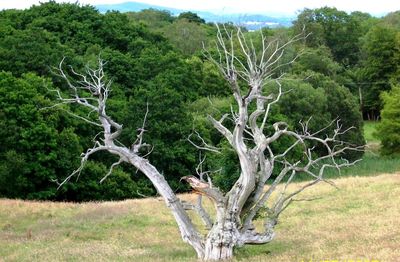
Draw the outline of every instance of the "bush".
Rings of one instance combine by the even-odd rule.
[[[384,105],[383,109],[381,112],[381,121],[377,128],[377,132],[379,137],[381,141],[381,152],[385,155],[396,154],[400,154],[400,102],[400,86],[394,86],[391,91],[382,93],[382,98]]]

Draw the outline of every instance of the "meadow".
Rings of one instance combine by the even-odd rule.
[[[195,254],[190,247],[182,242],[174,221],[161,199],[151,198],[140,200],[129,200],[118,202],[64,203],[40,202],[0,199],[0,261],[184,261],[196,261]],[[400,173],[366,177],[349,177],[334,180],[339,189],[323,183],[303,193],[304,198],[321,197],[313,201],[298,202],[288,208],[277,227],[277,238],[267,245],[245,247],[236,250],[236,261],[309,261],[336,260],[340,261],[364,259],[383,261],[399,261],[400,255]],[[185,200],[195,199],[193,193],[180,196]]]
[[[375,149],[366,153],[364,161],[342,172],[341,177],[334,173],[329,174],[337,187],[322,183],[305,191],[302,195],[302,199],[315,199],[311,201],[299,201],[290,206],[282,216],[276,230],[277,237],[271,244],[256,246],[248,246],[235,250],[235,261],[374,261],[399,261],[400,255],[400,164],[398,159],[380,157]],[[172,216],[160,198],[148,198],[113,202],[92,202],[80,203],[46,202],[0,199],[0,261],[186,261],[196,261],[194,251],[182,241]],[[194,200],[196,196],[192,194],[184,194],[179,197],[185,200]],[[365,132],[373,133],[374,124],[368,123]],[[201,228],[201,224],[195,215],[191,214],[196,224]],[[303,182],[292,184],[293,188],[301,186]]]

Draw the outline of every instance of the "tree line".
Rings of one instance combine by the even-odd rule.
[[[196,14],[187,13],[175,18],[165,11],[147,10],[136,13],[109,12],[101,15],[94,7],[75,4],[59,4],[51,1],[25,10],[5,10],[0,12],[0,141],[0,196],[15,198],[65,200],[74,201],[120,199],[153,195],[157,193],[151,184],[136,170],[124,165],[115,169],[104,183],[98,183],[114,160],[100,153],[88,162],[78,181],[71,181],[59,190],[55,181],[62,180],[78,166],[82,149],[92,147],[93,139],[100,131],[71,116],[68,112],[91,116],[90,112],[74,105],[53,108],[55,87],[60,87],[61,92],[68,93],[68,86],[53,72],[62,59],[73,68],[84,68],[86,64],[93,65],[99,56],[107,62],[104,67],[113,86],[108,105],[111,117],[124,125],[119,142],[124,143],[135,140],[148,107],[145,140],[153,149],[148,158],[169,181],[174,191],[184,191],[189,188],[179,181],[181,177],[194,174],[198,159],[197,149],[187,141],[188,136],[195,131],[201,133],[206,140],[222,148],[223,153],[206,161],[209,168],[224,166],[213,178],[221,189],[229,188],[239,175],[236,157],[206,119],[208,114],[219,118],[232,104],[229,86],[220,75],[216,66],[203,56],[203,43],[212,49],[216,28],[200,19]],[[282,80],[283,89],[288,91],[280,103],[271,113],[270,121],[284,120],[295,129],[302,128],[298,121],[310,119],[310,128],[317,130],[337,118],[342,119],[343,128],[356,127],[341,138],[356,145],[363,144],[362,118],[379,118],[382,107],[381,93],[391,90],[399,75],[399,13],[390,14],[380,20],[359,12],[350,14],[329,8],[302,11],[291,28],[262,29],[262,36],[272,38],[290,39],[306,26],[306,33],[313,32],[305,40],[291,45],[282,60],[281,71],[287,73]],[[246,36],[255,39],[261,37],[259,32],[245,32]],[[274,147],[283,149],[292,141],[280,141]],[[293,64],[287,65],[299,52],[303,53]],[[360,156],[360,152],[353,152],[348,157],[354,159]],[[225,29],[233,28],[233,24],[224,24]]]

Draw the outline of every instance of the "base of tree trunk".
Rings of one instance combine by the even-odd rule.
[[[222,223],[216,225],[210,232],[207,238],[205,243],[204,254],[204,260],[208,261],[223,260],[227,260],[233,258],[233,249],[236,244],[237,240],[237,236],[238,230],[233,230],[235,227],[234,223],[230,221],[226,221],[222,226]]]
[[[233,258],[233,247],[229,246],[225,246],[217,245],[211,244],[213,245],[206,246],[204,257],[204,260],[208,261],[227,260]]]

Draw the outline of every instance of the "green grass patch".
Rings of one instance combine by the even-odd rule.
[[[364,136],[368,144],[369,143],[379,143],[380,141],[378,137],[375,134],[377,126],[380,123],[377,121],[364,121]]]
[[[333,179],[342,177],[361,176],[373,176],[384,173],[394,173],[400,171],[400,158],[396,157],[382,156],[372,152],[366,152],[361,160],[353,166],[343,168],[339,171],[335,169],[331,168],[325,169],[324,178],[329,179]],[[306,181],[312,179],[309,174],[300,173],[296,175],[295,181],[299,182],[302,181]]]
[[[372,176],[384,173],[394,173],[400,171],[400,156],[381,156],[379,153],[380,142],[378,137],[375,136],[376,128],[379,123],[378,121],[364,121],[364,135],[367,142],[367,146],[366,151],[361,161],[352,166],[345,168],[341,169],[340,174],[337,170],[330,168],[325,170],[325,174],[324,177],[328,179],[333,179],[342,177],[359,176]],[[312,179],[308,174],[298,174],[295,181],[304,181]]]
[[[400,170],[400,158],[394,157],[384,157],[370,152],[366,152],[363,157],[362,160],[355,165],[347,168],[342,168],[340,175],[336,170],[328,169],[326,173],[326,177],[331,178],[335,178],[341,176],[345,177],[350,176],[368,176],[375,175],[383,173],[392,173],[396,172]]]

